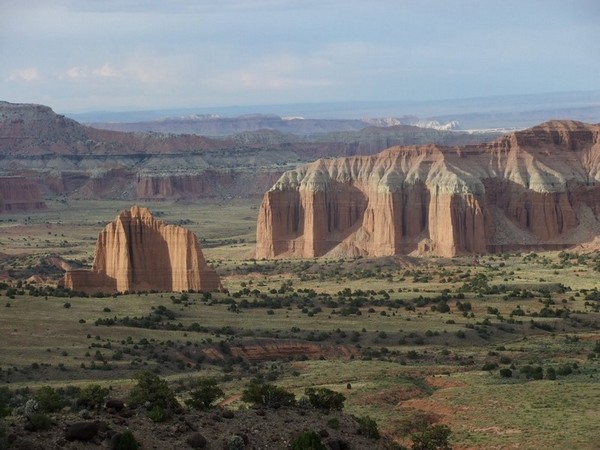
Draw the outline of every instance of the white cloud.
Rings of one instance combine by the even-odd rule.
[[[119,71],[115,70],[110,64],[106,63],[104,65],[94,68],[90,68],[86,66],[74,66],[68,69],[62,74],[59,77],[59,79],[76,79],[93,78],[115,78],[120,76]]]
[[[84,68],[75,66],[70,68],[62,75],[59,78],[63,79],[66,78],[74,79],[81,78],[86,76],[86,71]]]
[[[114,78],[120,76],[119,72],[117,71],[108,64],[104,64],[103,66],[96,68],[91,71],[92,75],[104,78]]]
[[[148,84],[158,83],[170,78],[170,74],[173,70],[168,61],[160,58],[150,59],[142,59],[134,57],[127,61],[118,65],[107,63],[94,67],[83,65],[73,66],[62,72],[58,77],[61,80],[84,80],[88,81],[115,80],[121,80],[122,83],[133,82]]]
[[[336,84],[335,80],[328,75],[329,63],[324,60],[317,58],[286,55],[280,55],[238,68],[234,68],[226,74],[221,74],[207,80],[209,84],[230,89],[236,86],[253,90],[278,90],[300,88],[315,88],[332,86]]]
[[[13,71],[8,77],[8,81],[19,81],[34,82],[40,80],[41,76],[38,69],[34,67],[29,67],[31,68],[26,68]]]

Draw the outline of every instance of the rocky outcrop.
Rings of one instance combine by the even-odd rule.
[[[261,197],[292,163],[308,162],[320,157],[376,153],[392,145],[434,142],[451,145],[489,140],[489,135],[448,132],[404,126],[382,128],[370,127],[364,130],[320,134],[312,137],[300,136],[265,129],[217,139],[190,134],[173,134],[173,132],[199,132],[185,128],[158,128],[166,134],[121,132],[95,129],[54,113],[48,106],[0,102],[0,175],[16,175],[37,180],[45,196],[65,195],[75,199],[151,199],[155,200],[212,197],[224,198],[239,197]],[[331,128],[328,124],[322,131],[348,128]],[[270,119],[263,123],[259,119],[258,124],[270,125]],[[299,125],[306,126],[308,121],[299,121]],[[284,125],[292,122],[279,119]]]
[[[265,186],[270,186],[279,178],[281,172],[238,170],[219,170],[209,169],[193,174],[182,174],[160,175],[149,173],[142,173],[137,176],[135,187],[136,198],[146,200],[160,200],[188,198],[209,198],[220,197],[226,192],[228,196],[237,197],[249,197],[260,198],[265,192]]]
[[[205,261],[196,236],[190,231],[178,226],[168,225],[161,221],[155,220],[148,209],[135,206],[128,210],[121,212],[114,221],[106,226],[100,234],[96,246],[95,257],[92,270],[75,270],[65,273],[64,286],[73,290],[88,292],[162,291],[210,291],[220,289],[221,285],[217,274]]]
[[[553,121],[500,139],[493,143],[462,147],[394,147],[374,156],[321,160],[285,173],[265,196],[258,216],[256,258],[353,255],[378,256],[414,253],[430,253],[445,256],[467,253],[482,253],[521,248],[562,248],[591,240],[600,233],[600,126],[570,121]]]
[[[41,210],[46,209],[46,205],[41,196],[40,190],[37,184],[23,177],[0,177],[0,213],[7,212],[23,212],[35,210]]]

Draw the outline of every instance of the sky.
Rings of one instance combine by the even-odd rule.
[[[324,102],[379,101],[416,101],[594,90],[600,90],[600,0],[137,0],[0,0],[0,101],[46,104],[59,112],[111,111]]]

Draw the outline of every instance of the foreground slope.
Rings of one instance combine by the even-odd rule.
[[[521,248],[561,248],[591,241],[600,231],[600,126],[571,121],[551,121],[535,127],[508,135],[493,143],[461,147],[424,146],[420,147],[394,147],[373,156],[320,160],[285,173],[265,195],[258,217],[256,258],[333,256],[344,255],[382,256],[415,252],[451,256],[463,253],[486,253]]]

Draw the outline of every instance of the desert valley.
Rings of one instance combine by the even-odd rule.
[[[0,401],[0,447],[20,449],[56,448],[395,449],[597,448],[600,302],[600,125],[571,120],[554,120],[508,133],[458,131],[384,121],[280,119],[269,115],[223,119],[202,117],[153,122],[85,125],[56,113],[48,106],[2,102],[0,106]]]

